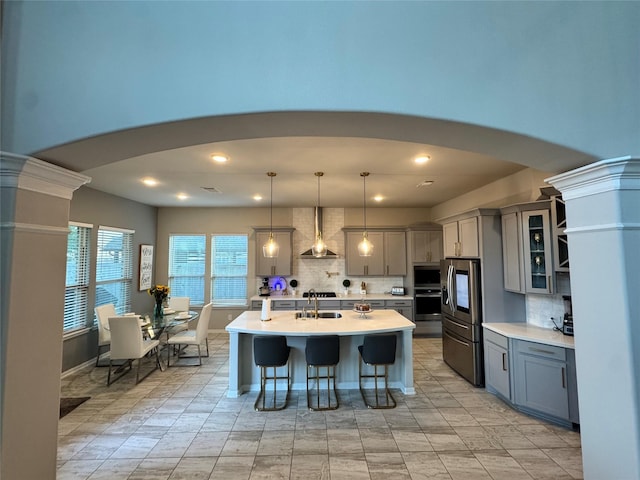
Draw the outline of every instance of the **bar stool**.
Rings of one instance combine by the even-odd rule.
[[[367,407],[373,409],[387,409],[396,407],[396,402],[392,395],[388,385],[388,366],[395,362],[396,344],[397,339],[395,334],[389,335],[365,335],[363,345],[357,346],[362,360],[359,363],[359,386],[362,397]],[[373,378],[375,386],[375,403],[368,403],[362,383],[362,378]],[[384,386],[385,402],[380,404],[380,397],[382,393],[378,387],[378,379],[384,378]],[[368,365],[374,367],[374,374],[363,374],[362,362]],[[384,367],[384,373],[378,373],[378,366]]]
[[[339,335],[326,335],[324,336],[312,336],[307,338],[305,349],[307,368],[306,376],[307,404],[308,408],[313,411],[334,410],[339,407],[339,402],[336,389],[336,366],[339,361]],[[327,399],[326,406],[322,406],[320,380],[327,380],[326,397]],[[311,398],[310,379],[315,379],[316,398],[315,407],[312,403]],[[331,383],[333,383],[333,395],[335,399],[335,405],[332,406],[331,391]],[[326,375],[320,375],[320,368],[326,368]],[[310,377],[310,370],[312,374]]]
[[[290,347],[287,345],[286,336],[256,336],[254,339],[254,356],[255,364],[260,367],[261,378],[259,395],[254,404],[255,411],[274,411],[286,408],[291,384],[290,366],[288,362],[290,351]],[[281,405],[277,405],[277,381],[287,379],[287,389],[284,401]],[[273,399],[271,408],[266,406],[266,385],[268,380],[273,380]],[[277,368],[287,365],[287,376],[278,375]],[[273,373],[270,377],[266,368],[273,367]],[[262,399],[261,406],[258,405]]]

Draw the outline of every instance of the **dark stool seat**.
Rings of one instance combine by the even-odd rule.
[[[389,335],[368,335],[364,337],[363,344],[358,347],[362,361],[359,362],[359,386],[362,397],[367,407],[373,409],[380,409],[395,408],[396,402],[392,395],[388,385],[388,366],[395,363],[397,337],[394,333]],[[369,402],[362,383],[362,378],[374,378],[374,387],[375,402]],[[381,389],[378,386],[378,379],[384,379],[384,403],[379,402],[382,395]],[[363,363],[374,367],[373,374],[363,374]],[[378,373],[378,367],[383,367],[383,372]]]
[[[312,336],[307,338],[305,349],[305,354],[307,366],[307,373],[306,377],[307,381],[307,405],[309,409],[314,411],[329,410],[333,410],[339,408],[339,402],[336,389],[336,366],[339,361],[339,335],[326,335],[324,336]],[[321,395],[324,400],[324,393],[321,394],[320,380],[326,380],[327,383],[326,388],[326,405],[321,400]],[[314,405],[311,399],[312,388],[310,388],[310,379],[315,379],[316,400]],[[332,389],[335,402],[332,406]],[[320,373],[322,368],[326,369],[323,375]],[[332,382],[333,388],[330,387]]]
[[[261,380],[260,385],[260,391],[254,405],[255,410],[260,411],[272,411],[284,409],[287,405],[291,383],[291,378],[289,361],[290,347],[287,345],[286,336],[256,336],[254,339],[254,360],[256,365],[260,367]],[[277,381],[287,379],[287,387],[284,402],[277,404]],[[268,379],[273,381],[273,396],[270,408],[266,404],[266,388]],[[287,366],[287,375],[278,375],[277,368]],[[268,375],[267,368],[272,367],[272,375]]]

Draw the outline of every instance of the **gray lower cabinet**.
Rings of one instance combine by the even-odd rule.
[[[385,300],[385,309],[392,309],[396,311],[402,315],[409,320],[413,321],[413,300]]]
[[[403,315],[408,319],[413,321],[413,300],[370,300],[364,299],[365,302],[371,305],[372,310],[392,309]],[[299,310],[312,308],[314,304],[313,300],[309,303],[307,299],[289,300],[276,300],[271,298],[271,309],[275,311]],[[353,310],[356,303],[362,303],[363,300],[322,299],[318,301],[318,306],[319,310]],[[251,300],[250,310],[259,311],[262,309],[262,300]]]
[[[485,378],[486,389],[492,393],[497,393],[505,399],[511,401],[512,397],[511,392],[509,344],[509,339],[506,337],[489,330],[485,330],[484,335]]]
[[[575,353],[573,349],[506,337],[490,330],[484,328],[484,339],[485,383],[487,391],[497,395],[522,412],[569,427],[579,422],[577,387],[575,364]]]
[[[565,348],[518,340],[514,340],[515,351],[514,400],[517,406],[569,421],[569,402],[566,352]]]

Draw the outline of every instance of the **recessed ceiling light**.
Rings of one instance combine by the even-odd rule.
[[[212,160],[218,163],[224,163],[228,161],[228,157],[224,155],[220,154],[212,154],[211,157]]]
[[[142,183],[143,183],[148,186],[152,187],[157,185],[158,183],[159,182],[155,179],[150,177],[147,177],[142,179]]]
[[[375,201],[380,202],[384,199],[384,197],[380,195],[376,195],[374,198]]]
[[[179,193],[175,196],[180,200],[185,200],[189,198],[189,196],[187,194],[183,193]]]
[[[426,155],[422,155],[415,158],[415,163],[418,164],[422,164],[427,163],[430,159],[430,157]]]
[[[257,194],[253,196],[253,198],[255,201],[259,201],[262,200],[263,197],[261,195]]]
[[[430,180],[429,180],[425,180],[420,183],[416,185],[416,188],[418,188],[432,185],[435,182]]]

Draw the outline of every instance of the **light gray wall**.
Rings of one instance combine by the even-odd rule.
[[[82,187],[75,192],[70,205],[70,220],[93,225],[91,244],[91,284],[88,316],[93,319],[97,235],[99,225],[135,230],[133,241],[134,252],[133,261],[133,284],[131,300],[132,304],[132,310],[138,312],[146,312],[151,310],[153,302],[147,291],[138,291],[139,244],[155,244],[157,208],[152,207],[108,194],[86,187]],[[97,352],[97,330],[93,329],[85,334],[77,336],[72,336],[64,341],[62,369],[63,372],[88,360],[95,357]]]

